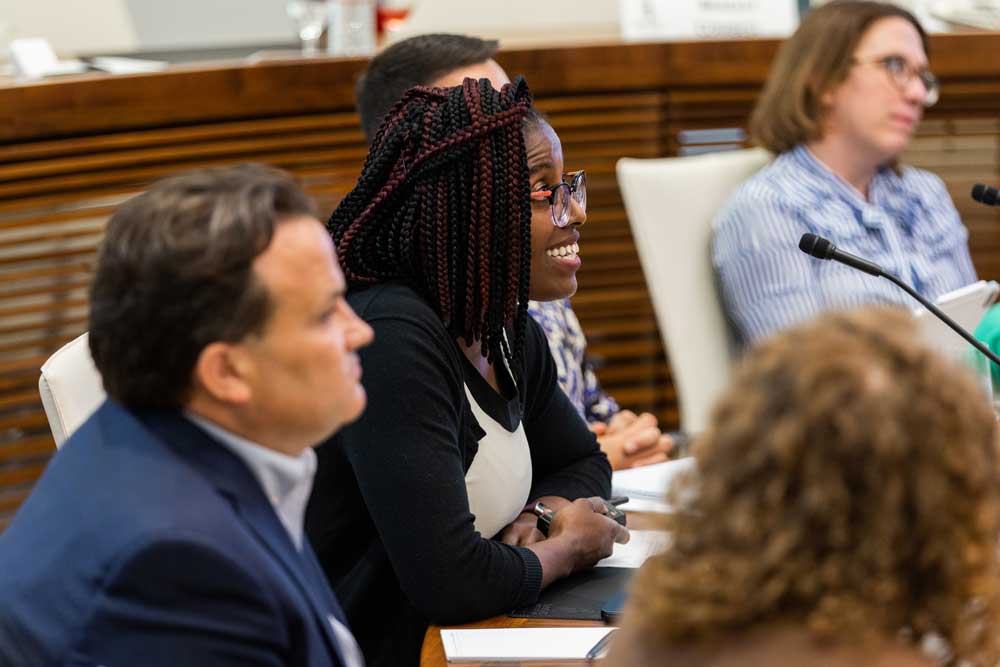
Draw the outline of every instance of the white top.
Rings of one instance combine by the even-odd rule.
[[[486,435],[480,439],[478,451],[465,477],[470,510],[475,516],[475,529],[485,538],[492,538],[517,517],[528,500],[532,479],[532,467],[529,447],[522,422],[518,420],[517,429],[513,433],[507,430],[480,407],[470,389],[466,384],[465,389],[475,418]]]

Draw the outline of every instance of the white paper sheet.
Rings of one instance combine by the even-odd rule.
[[[647,558],[663,551],[668,543],[668,536],[666,532],[653,530],[630,530],[631,540],[625,544],[615,544],[613,555],[600,561],[594,566],[599,567],[615,567],[636,568],[641,567]]]
[[[667,488],[681,473],[695,469],[695,461],[693,457],[686,457],[677,460],[615,471],[612,475],[612,481],[613,495],[626,495],[630,497],[638,497],[658,499],[663,498]]]
[[[590,649],[608,633],[616,629],[606,627],[578,628],[523,628],[501,629],[441,629],[441,637],[448,662],[472,661],[511,662],[531,660],[583,660]]]
[[[670,514],[672,510],[665,501],[632,497],[628,502],[619,506],[619,508],[626,512],[656,513],[659,514]]]

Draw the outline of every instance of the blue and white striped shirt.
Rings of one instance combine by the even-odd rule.
[[[913,307],[909,296],[891,283],[840,264],[813,259],[797,249],[802,233],[813,233],[828,239],[841,249],[873,261],[913,285],[924,296],[932,299],[977,280],[967,245],[968,235],[940,177],[918,169],[904,168],[900,176],[886,166],[878,171],[869,186],[869,201],[819,161],[804,145],[784,154],[748,180],[733,195],[714,220],[713,261],[727,312],[738,339],[746,344],[828,309],[850,307],[871,303],[892,303]]]

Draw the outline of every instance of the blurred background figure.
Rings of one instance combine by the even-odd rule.
[[[633,667],[652,665],[871,665],[998,664],[998,580],[997,541],[1000,530],[1000,483],[996,420],[984,396],[967,371],[916,343],[913,322],[903,311],[872,309],[831,313],[771,338],[749,354],[714,412],[711,426],[695,446],[698,480],[690,478],[674,490],[688,510],[676,517],[668,552],[647,562],[632,585],[628,611],[609,664]]]
[[[751,120],[751,133],[757,142],[777,155],[775,161],[747,181],[732,197],[716,219],[713,257],[725,305],[738,338],[746,344],[830,308],[872,303],[899,303],[910,307],[909,296],[890,283],[833,262],[817,262],[797,249],[799,240],[806,231],[827,238],[843,250],[870,259],[932,299],[977,280],[967,245],[968,235],[942,181],[935,175],[899,164],[925,108],[938,99],[938,82],[929,69],[927,36],[911,13],[890,3],[838,0],[806,14],[798,30],[781,48]]]

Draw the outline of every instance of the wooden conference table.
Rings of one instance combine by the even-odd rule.
[[[461,625],[448,625],[449,629],[492,629],[515,628],[572,627],[602,627],[604,623],[597,621],[585,621],[575,620],[514,618],[506,615],[499,615],[488,619]],[[420,667],[445,667],[449,664],[446,659],[440,635],[441,626],[431,625],[425,633],[420,660]],[[653,529],[659,527],[658,517],[654,514],[629,512],[627,524],[630,529]],[[557,662],[547,661],[531,661],[520,663],[503,663],[506,664],[521,664],[532,667],[584,667],[589,664],[585,661],[570,661],[562,660]],[[498,662],[472,662],[452,663],[463,667],[478,667],[498,664]]]

